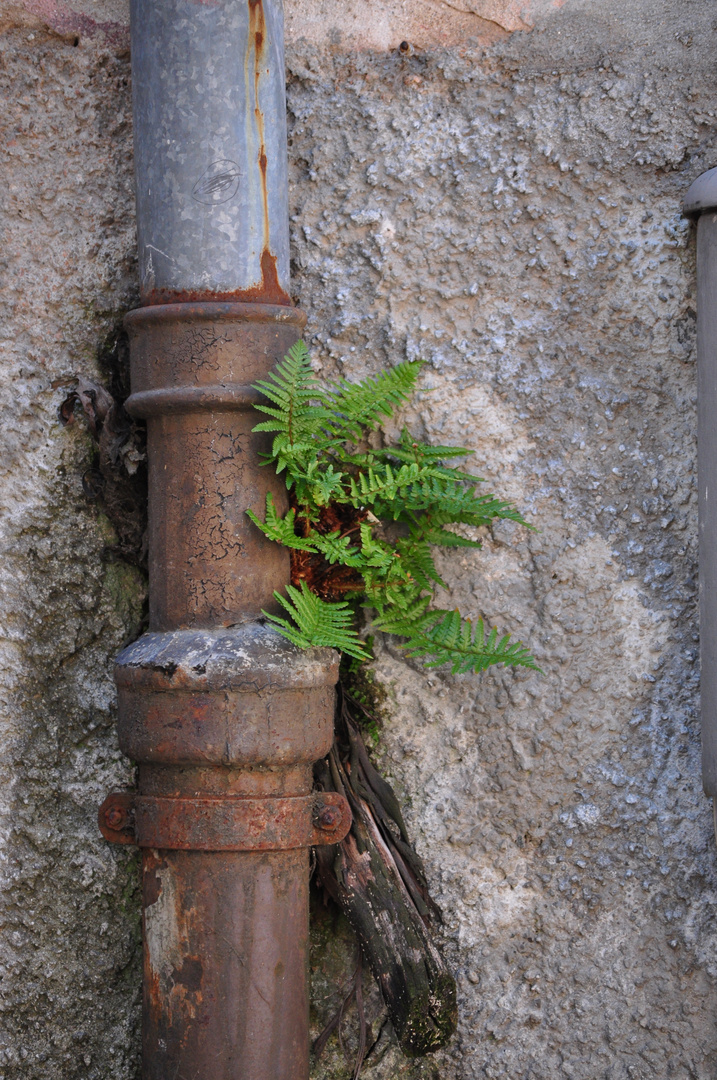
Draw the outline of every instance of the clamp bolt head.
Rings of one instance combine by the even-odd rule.
[[[108,827],[114,830],[119,830],[126,822],[126,813],[122,808],[115,806],[109,806],[105,812],[105,820]]]
[[[319,828],[326,831],[332,831],[339,825],[342,815],[340,809],[334,806],[326,805],[317,813],[314,819],[315,825]]]

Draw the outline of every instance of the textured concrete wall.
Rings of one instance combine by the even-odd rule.
[[[486,537],[484,550],[442,557],[451,604],[515,631],[533,646],[546,675],[491,673],[478,677],[428,673],[384,645],[375,676],[388,695],[379,756],[407,804],[410,823],[444,912],[446,946],[460,986],[461,1032],[446,1052],[416,1064],[400,1058],[373,992],[368,1005],[378,1042],[363,1075],[374,1080],[403,1077],[711,1080],[717,1067],[717,878],[710,812],[700,786],[696,601],[694,239],[679,207],[690,180],[716,162],[713,44],[717,18],[712,0],[566,0],[565,4],[459,0],[456,4],[295,0],[288,8],[294,291],[309,316],[308,335],[322,373],[364,374],[411,356],[426,359],[421,394],[407,417],[422,436],[472,447],[471,468],[526,507],[540,531],[530,535],[505,524]],[[93,819],[102,794],[132,777],[115,743],[111,657],[141,626],[145,586],[140,571],[112,556],[112,529],[81,489],[92,449],[79,424],[62,429],[56,412],[75,373],[108,380],[114,362],[108,342],[135,295],[126,11],[120,3],[7,2],[0,20],[6,168],[2,216],[3,330],[1,497],[3,509],[0,990],[1,1078],[125,1080],[137,1077],[137,904],[133,858],[100,842]],[[317,910],[314,1023],[327,1018],[351,973],[352,945],[346,926]],[[316,1078],[351,1075],[335,1045],[315,1068]]]

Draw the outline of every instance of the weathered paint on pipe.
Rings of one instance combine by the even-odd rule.
[[[717,796],[717,167],[698,177],[688,191],[684,205],[684,214],[697,219],[697,310],[698,438],[699,556],[702,763],[704,790],[713,798]]]
[[[256,301],[289,305],[289,240],[282,0],[131,0],[132,72],[140,284],[142,304],[203,300]]]
[[[308,1075],[308,972],[307,968],[309,852],[305,849],[267,854],[143,851],[144,976],[143,1080],[305,1080]]]

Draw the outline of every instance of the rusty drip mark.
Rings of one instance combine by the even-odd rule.
[[[282,292],[278,280],[276,257],[270,253],[270,228],[267,174],[267,162],[264,119],[259,100],[259,90],[261,74],[262,56],[267,39],[263,0],[249,0],[249,39],[253,41],[255,116],[259,141],[258,161],[262,195],[263,221],[263,244],[261,260],[262,280],[262,288],[274,295],[278,292]]]
[[[254,90],[255,106],[254,111],[259,139],[258,161],[261,177],[263,213],[263,252],[269,252],[269,217],[267,175],[267,162],[265,140],[264,118],[259,101],[259,89],[261,73],[261,56],[266,38],[266,26],[262,0],[249,0],[250,36],[254,45]]]
[[[278,279],[277,262],[276,256],[272,255],[269,250],[265,248],[262,253],[261,259],[262,281],[262,293],[272,296],[285,296]],[[288,301],[275,301],[278,302],[289,302]]]
[[[270,254],[269,227],[268,192],[267,183],[267,159],[264,142],[263,117],[259,108],[254,109],[257,116],[257,123],[260,130],[260,148],[258,158],[259,167],[261,176],[263,211],[263,254]]]

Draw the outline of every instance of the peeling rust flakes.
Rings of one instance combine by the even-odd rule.
[[[160,985],[160,981],[158,973],[152,970],[147,954],[145,954],[145,964],[144,981],[146,1005],[145,1006],[150,1017],[158,1028],[162,1025],[163,1019],[163,997]]]
[[[145,881],[145,906],[149,907],[156,903],[160,898],[162,886],[161,878],[155,874],[147,874]]]
[[[155,904],[160,898],[162,890],[162,882],[161,871],[167,869],[166,859],[160,858],[158,854],[152,851],[145,851],[143,865],[143,878],[144,906],[149,907]]]

